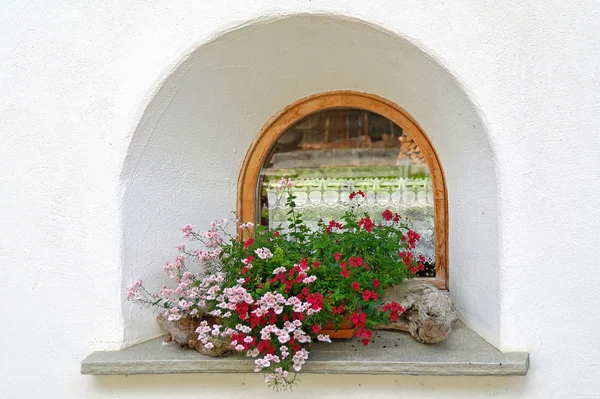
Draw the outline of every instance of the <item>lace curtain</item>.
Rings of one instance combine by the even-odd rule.
[[[433,203],[433,190],[430,178],[419,178],[415,179],[405,178],[355,178],[351,179],[329,178],[312,178],[308,179],[295,180],[296,186],[292,189],[296,198],[297,210],[303,215],[303,219],[310,228],[316,228],[318,220],[322,219],[327,222],[332,219],[339,220],[342,215],[347,208],[349,192],[361,190],[367,195],[360,209],[370,213],[376,222],[382,220],[382,212],[386,209],[399,213],[422,237],[417,248],[418,252],[422,253],[430,263],[435,263],[435,244]],[[264,180],[263,189],[267,196],[269,228],[279,227],[286,228],[287,208],[285,204],[285,198],[278,189],[278,181]]]

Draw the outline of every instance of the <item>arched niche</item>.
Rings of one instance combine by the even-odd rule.
[[[214,219],[226,216],[236,209],[237,183],[244,158],[257,134],[269,119],[290,104],[314,94],[342,90],[375,94],[407,111],[425,131],[443,166],[448,196],[448,230],[449,292],[468,325],[490,342],[499,344],[501,306],[500,273],[499,212],[494,150],[476,107],[455,77],[421,47],[399,35],[361,21],[326,15],[293,15],[285,18],[250,23],[221,35],[182,57],[178,65],[160,85],[145,110],[131,140],[122,173],[122,289],[124,293],[132,281],[144,276],[146,286],[158,288],[166,281],[161,266],[175,255],[174,247],[180,240],[179,228],[189,222],[201,229]],[[124,343],[128,345],[162,333],[154,319],[155,312],[123,302]]]

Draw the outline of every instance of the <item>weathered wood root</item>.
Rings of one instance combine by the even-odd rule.
[[[183,347],[189,347],[205,355],[213,357],[220,357],[228,355],[232,353],[229,342],[216,338],[211,341],[215,346],[211,349],[206,349],[198,339],[198,335],[195,331],[203,320],[207,320],[209,325],[218,324],[214,318],[185,318],[175,321],[170,321],[161,314],[157,318],[158,322],[169,332],[171,340],[179,344]]]
[[[412,280],[389,288],[385,291],[382,299],[384,304],[388,302],[398,302],[406,311],[395,321],[385,325],[376,326],[377,329],[407,331],[418,341],[424,343],[436,343],[447,339],[452,330],[452,324],[457,320],[459,315],[450,298],[431,284],[416,280]]]

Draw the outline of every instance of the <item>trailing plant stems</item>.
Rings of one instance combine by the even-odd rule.
[[[287,387],[296,380],[296,374],[308,358],[311,341],[330,341],[330,337],[319,332],[331,320],[338,325],[343,314],[350,313],[352,323],[358,328],[357,336],[365,346],[372,340],[374,326],[396,319],[403,310],[396,302],[382,304],[383,289],[410,277],[423,267],[424,257],[412,254],[420,236],[389,210],[382,212],[383,221],[377,225],[367,213],[359,215],[359,205],[366,195],[361,191],[350,194],[350,209],[340,218],[345,224],[333,220],[327,225],[321,220],[316,231],[310,231],[297,211],[289,179],[282,179],[281,190],[287,193],[289,227],[286,233],[280,226],[274,230],[248,223],[236,224],[236,229],[242,229],[247,239],[238,241],[238,235],[227,233],[228,220],[214,221],[207,233],[199,234],[188,224],[182,230],[188,239],[202,243],[206,249],[190,251],[182,243],[178,248],[182,254],[164,268],[176,285],[176,289],[163,288],[156,294],[150,294],[139,280],[129,289],[128,298],[166,309],[164,315],[172,322],[186,317],[202,320],[196,331],[199,340],[206,350],[222,344],[255,358],[256,371],[268,372],[265,381],[277,389]],[[204,267],[195,275],[187,270],[186,261],[198,260]],[[209,325],[204,315],[210,316],[209,320],[218,324]]]

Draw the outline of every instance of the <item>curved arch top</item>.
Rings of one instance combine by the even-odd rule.
[[[316,112],[328,109],[346,107],[371,111],[387,118],[403,128],[411,137],[419,147],[424,155],[431,174],[434,193],[434,214],[436,245],[436,278],[425,278],[441,289],[448,289],[448,212],[447,189],[443,170],[437,154],[430,140],[418,123],[403,109],[395,103],[378,96],[363,92],[344,90],[315,94],[296,101],[282,110],[267,121],[253,141],[245,157],[239,174],[237,207],[238,217],[244,221],[252,221],[256,220],[257,186],[260,170],[274,143],[286,129],[305,117]]]

